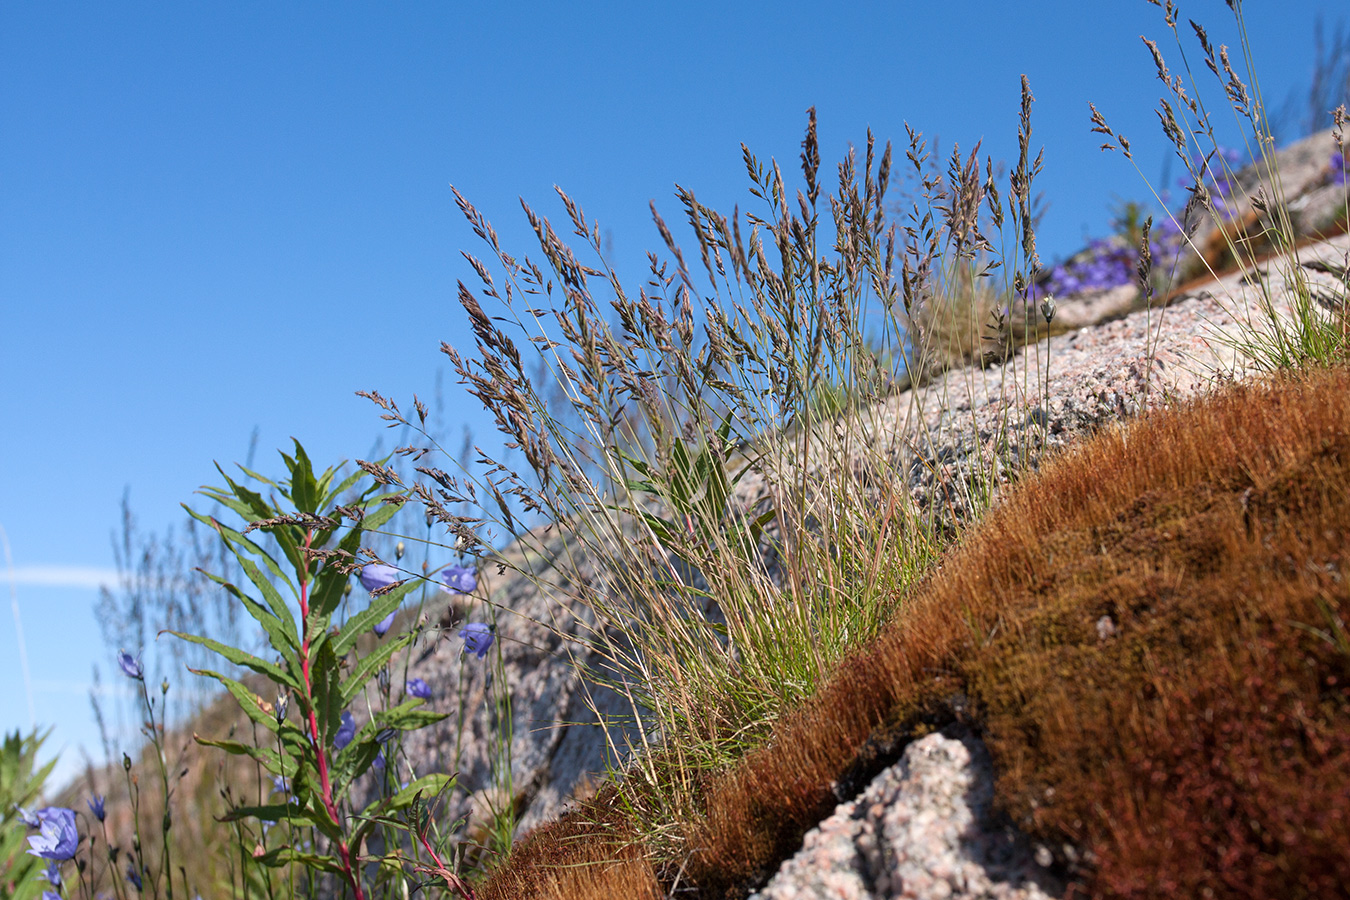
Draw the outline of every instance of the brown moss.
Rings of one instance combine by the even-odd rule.
[[[1306,897],[1334,895],[1350,882],[1350,658],[1295,623],[1324,627],[1324,608],[1350,619],[1350,591],[1343,574],[1350,509],[1350,370],[1339,369],[1232,387],[1194,405],[1100,435],[1024,482],[910,595],[896,620],[868,650],[849,659],[816,698],[779,722],[771,742],[707,788],[702,815],[686,823],[690,855],[677,868],[706,897],[742,896],[797,847],[802,833],[835,805],[834,781],[857,781],[888,761],[910,736],[960,717],[981,730],[995,760],[999,805],[1023,827],[1053,846],[1075,845],[1093,865],[1077,869],[1076,894],[1096,897],[1189,896]],[[561,841],[546,832],[509,862],[513,876],[596,860],[595,843]],[[576,879],[572,898],[621,895],[588,890]]]
[[[513,850],[507,863],[493,873],[476,894],[479,900],[513,900],[524,897],[556,900],[579,897],[633,898],[637,900],[659,900],[665,896],[645,848],[633,833],[616,800],[612,786],[561,819],[535,830]]]

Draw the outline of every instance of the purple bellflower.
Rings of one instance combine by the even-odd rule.
[[[126,879],[139,891],[141,891],[143,884],[141,875],[136,869],[133,863],[129,862],[126,872]]]
[[[1350,169],[1350,163],[1340,150],[1336,150],[1331,153],[1330,159],[1331,177],[1331,184],[1343,186],[1347,184],[1348,169]]]
[[[15,809],[20,819],[28,828],[39,828],[41,823],[37,815],[33,812],[25,808],[16,805]]]
[[[130,678],[139,680],[143,680],[143,668],[140,662],[123,649],[118,652],[118,663],[124,673]]]
[[[42,900],[63,900],[59,893],[48,890],[44,890],[41,895]]]
[[[340,716],[340,727],[334,736],[334,746],[336,750],[341,750],[347,746],[354,738],[356,731],[356,727],[351,713],[344,711]]]
[[[70,860],[75,854],[79,840],[74,811],[68,808],[54,807],[47,807],[37,811],[36,815],[40,823],[40,833],[27,838],[30,845],[28,853],[49,860]]]
[[[484,658],[495,639],[495,635],[491,626],[483,623],[470,623],[458,632],[458,636],[465,641],[465,652],[474,654],[480,659]]]
[[[385,564],[367,564],[361,569],[358,577],[362,585],[367,591],[372,592],[401,580],[402,573],[396,567]]]
[[[48,863],[46,870],[39,875],[46,880],[54,887],[59,888],[63,883],[59,865],[55,860]]]
[[[87,801],[88,806],[91,812],[99,822],[105,822],[105,799],[103,795],[96,795]]]
[[[450,593],[469,593],[475,590],[477,586],[477,579],[474,570],[469,567],[456,565],[445,569],[440,573],[440,579],[444,586],[446,591]]]
[[[432,693],[430,687],[423,679],[417,678],[407,680],[405,687],[405,693],[410,696],[426,700],[431,699]]]
[[[391,612],[387,617],[375,625],[373,630],[377,636],[382,637],[389,631],[393,624],[396,612]]]

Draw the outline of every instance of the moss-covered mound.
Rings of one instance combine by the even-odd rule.
[[[943,722],[962,718],[980,732],[995,758],[1000,806],[1013,822],[1061,854],[1080,897],[1319,897],[1341,895],[1350,883],[1350,635],[1350,588],[1343,570],[1350,527],[1350,370],[1341,368],[1228,388],[1200,402],[1100,435],[1020,485],[904,601],[890,629],[865,652],[851,658],[813,702],[780,723],[770,744],[708,787],[702,816],[687,823],[690,854],[660,879],[708,897],[740,896],[797,848],[802,833],[832,809],[838,782],[856,783],[889,762],[908,739]],[[600,836],[623,833],[604,792],[592,807],[538,836],[484,890],[488,896],[546,895],[593,898],[567,864],[600,859]],[[629,858],[630,891],[656,890],[649,868]]]

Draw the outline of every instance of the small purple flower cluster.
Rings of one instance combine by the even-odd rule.
[[[1139,250],[1130,240],[1118,238],[1092,241],[1084,258],[1055,266],[1048,277],[1034,287],[1028,299],[1033,302],[1042,299],[1045,295],[1066,296],[1087,292],[1102,291],[1129,284],[1137,278]],[[1202,173],[1209,182],[1211,201],[1221,214],[1229,209],[1229,197],[1235,186],[1234,174],[1241,166],[1243,155],[1237,149],[1220,146],[1212,157],[1197,154],[1192,157],[1190,170]],[[1163,216],[1155,223],[1150,236],[1150,253],[1155,262],[1174,259],[1183,244],[1183,236],[1174,216]],[[1190,178],[1178,179],[1178,185],[1186,189],[1192,185]]]
[[[1034,288],[1031,299],[1038,300],[1048,294],[1061,297],[1093,291],[1102,291],[1129,284],[1136,280],[1140,249],[1121,239],[1100,239],[1090,243],[1086,257],[1055,266],[1051,271],[1049,277]],[[1182,246],[1182,235],[1175,221],[1169,217],[1161,220],[1153,229],[1150,236],[1150,252],[1155,262],[1172,259]]]

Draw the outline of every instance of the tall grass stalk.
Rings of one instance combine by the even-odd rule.
[[[946,307],[976,306],[975,295],[1026,298],[1038,269],[1031,187],[1042,158],[1030,156],[1030,90],[1024,79],[1019,158],[1003,205],[989,159],[953,152],[947,179],[930,172],[922,135],[911,130],[908,156],[920,189],[903,225],[889,223],[884,204],[892,173],[891,147],[879,151],[870,133],[861,155],[849,150],[832,193],[823,192],[814,110],[810,111],[801,157],[802,186],[793,195],[776,160],[764,163],[742,147],[755,211],[723,216],[682,187],[676,192],[698,250],[696,269],[653,204],[653,219],[670,259],[650,254],[648,283],[631,295],[602,250],[599,226],[559,189],[577,248],[560,238],[551,221],[522,203],[538,244],[538,258],[509,254],[486,218],[457,191],[459,207],[487,249],[486,261],[465,253],[480,282],[477,293],[461,282],[458,295],[475,333],[477,357],[442,348],[526,464],[522,472],[482,453],[483,475],[419,466],[424,480],[407,488],[447,530],[456,551],[494,558],[494,543],[510,538],[541,552],[554,527],[570,535],[564,550],[565,587],[550,586],[561,608],[584,611],[592,663],[586,674],[631,699],[640,744],[624,790],[634,815],[660,836],[678,816],[694,812],[703,781],[760,743],[781,712],[810,695],[841,657],[873,636],[944,545],[936,512],[916,506],[900,463],[907,418],[881,401],[943,369],[935,322]],[[983,227],[986,216],[996,231],[1013,230],[1018,254],[1001,288],[987,287],[999,265]],[[986,506],[996,477],[992,457],[989,471],[962,473],[970,510]],[[405,416],[395,401],[370,391],[389,423],[425,431],[426,407],[414,398],[414,416]],[[529,376],[537,354],[566,401],[563,410],[544,402],[548,390]],[[486,520],[452,513],[462,503],[498,511]],[[400,483],[393,469],[362,462],[378,478]],[[1006,334],[999,338],[998,362],[1011,360]],[[418,459],[429,448],[408,446],[395,452]]]
[[[1186,77],[1171,72],[1156,42],[1144,39],[1169,96],[1161,99],[1158,113],[1165,136],[1188,171],[1191,195],[1179,219],[1173,220],[1209,276],[1220,277],[1194,238],[1205,215],[1214,222],[1229,257],[1255,276],[1246,280],[1256,286],[1255,316],[1246,304],[1232,312],[1240,330],[1231,336],[1214,326],[1214,341],[1237,351],[1236,369],[1250,365],[1261,370],[1291,370],[1308,363],[1324,366],[1344,358],[1349,347],[1346,300],[1350,287],[1344,280],[1336,296],[1322,296],[1311,284],[1300,258],[1298,235],[1291,218],[1287,193],[1280,175],[1273,134],[1256,71],[1254,55],[1240,0],[1229,1],[1237,30],[1245,78],[1234,68],[1227,45],[1215,49],[1204,26],[1189,21],[1205,66],[1217,81],[1256,169],[1254,183],[1244,185],[1221,150],[1215,126],[1177,26],[1179,13],[1173,1],[1147,0],[1164,10],[1164,20],[1174,38]],[[1258,269],[1264,251],[1273,255],[1273,265],[1290,297],[1291,316],[1286,319],[1277,308],[1274,279]],[[1093,130],[1116,140],[1102,149],[1121,149],[1133,164],[1129,140],[1114,132],[1093,105]],[[1237,211],[1217,202],[1209,186],[1218,182],[1239,185],[1244,195]],[[1338,146],[1343,152],[1342,113],[1334,113]],[[1319,304],[1332,308],[1332,316],[1320,311]]]

